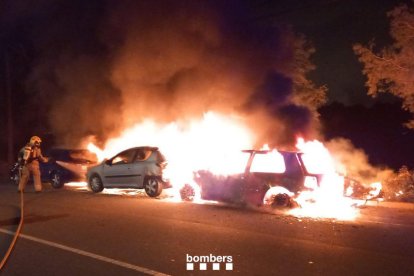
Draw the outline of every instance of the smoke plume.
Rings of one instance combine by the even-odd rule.
[[[32,23],[31,36],[38,55],[27,86],[48,115],[49,125],[60,141],[73,145],[85,136],[95,135],[101,142],[147,117],[162,122],[166,122],[200,116],[210,110],[243,116],[257,132],[261,142],[280,144],[294,141],[294,134],[308,135],[314,129],[315,117],[308,108],[293,102],[293,80],[285,73],[291,71],[294,55],[290,31],[281,27],[262,25],[255,20],[250,8],[252,1],[77,1],[42,1],[32,12]]]
[[[370,164],[368,157],[362,149],[355,148],[350,140],[342,138],[338,138],[330,140],[326,144],[326,146],[332,154],[335,160],[336,165],[336,170],[340,173],[356,179],[363,183],[368,184],[379,181],[384,182],[390,178],[393,174],[392,170],[385,168],[375,167]]]

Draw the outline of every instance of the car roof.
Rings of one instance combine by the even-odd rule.
[[[265,154],[269,153],[273,151],[273,149],[271,150],[256,150],[250,149],[252,150],[242,150],[242,152],[248,153]],[[303,152],[297,151],[288,151],[278,150],[276,149],[279,153],[284,154],[300,154]]]
[[[158,147],[146,146],[141,146],[137,147],[133,147],[120,151],[121,152],[122,152],[135,149],[144,149],[153,151],[157,151],[159,149]]]

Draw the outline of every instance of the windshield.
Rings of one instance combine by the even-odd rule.
[[[267,153],[256,153],[253,160],[251,165],[250,172],[269,173],[283,173],[286,171],[286,167],[284,158],[283,158],[282,154],[275,150],[272,151]]]
[[[331,162],[327,162],[324,160],[324,156],[319,156],[311,154],[300,153],[299,156],[302,161],[307,172],[311,174],[326,174],[335,171],[331,164]]]
[[[87,150],[80,149],[72,150],[59,149],[55,149],[50,151],[49,156],[55,160],[73,163],[85,164],[92,163],[96,163],[97,161],[97,156],[93,153]]]

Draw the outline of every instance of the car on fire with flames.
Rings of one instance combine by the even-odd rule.
[[[65,183],[76,181],[84,181],[86,173],[88,167],[97,164],[97,156],[88,150],[84,149],[53,148],[45,151],[45,155],[50,159],[44,163],[40,162],[40,169],[42,182],[49,182],[53,188],[59,188],[63,187]],[[22,166],[19,162],[16,162],[10,171],[10,179],[14,184],[18,185],[20,178]]]
[[[126,188],[145,189],[146,194],[151,197],[156,197],[160,195],[163,189],[171,187],[169,181],[163,178],[163,171],[167,165],[166,160],[157,147],[144,146],[131,148],[123,151],[93,167],[90,167],[87,172],[87,178],[88,184],[91,190],[96,193],[100,192],[105,188]]]
[[[317,167],[318,163],[313,163],[302,152],[269,150],[245,150],[246,164],[243,172],[228,176],[218,176],[208,171],[197,171],[195,178],[195,182],[199,185],[202,199],[231,203],[238,203],[249,204],[258,206],[263,205],[293,207],[297,206],[295,199],[297,195],[306,190],[312,190],[319,186],[323,178],[323,171]],[[189,185],[185,185],[181,191],[181,197],[185,200],[190,200],[194,196],[194,192]]]

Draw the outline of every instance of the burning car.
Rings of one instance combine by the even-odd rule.
[[[207,200],[212,200],[231,203],[246,203],[260,206],[264,205],[293,207],[297,204],[295,199],[301,192],[319,187],[323,178],[323,171],[307,166],[306,159],[301,152],[269,150],[246,150],[242,151],[247,155],[245,168],[243,173],[227,176],[218,176],[213,174],[208,171],[198,171],[195,178],[195,182],[200,186],[201,194],[201,198]],[[191,192],[183,193],[182,191],[181,196],[185,199]],[[188,184],[183,190],[188,189]]]
[[[156,147],[143,146],[131,148],[123,151],[93,167],[90,167],[87,172],[87,178],[88,184],[91,190],[96,193],[100,192],[105,188],[126,188],[145,189],[146,194],[151,197],[155,197],[161,194],[162,190],[171,186],[169,182],[163,178],[163,171],[167,165],[166,159]]]
[[[42,181],[51,183],[52,187],[57,188],[63,187],[65,183],[69,182],[86,180],[85,179],[86,172],[88,167],[97,163],[97,159],[96,155],[85,149],[71,149],[55,148],[45,152],[47,153],[44,155],[49,157],[49,161],[45,163],[40,162],[40,169]],[[10,172],[10,178],[13,183],[17,185],[20,179],[22,166],[18,162],[15,163]]]

